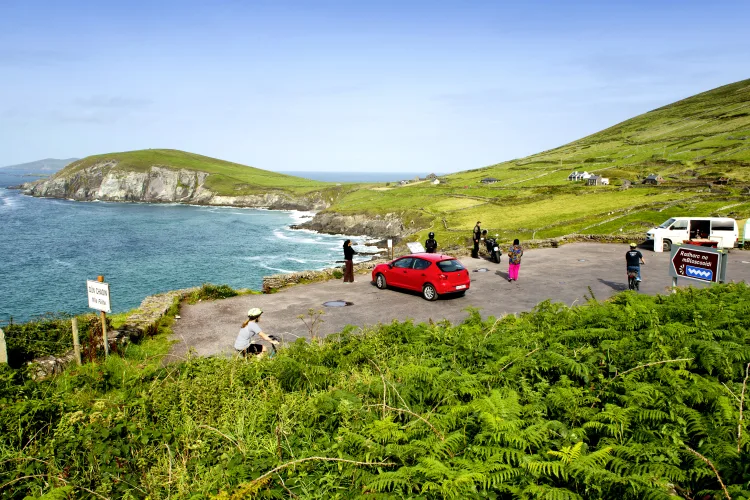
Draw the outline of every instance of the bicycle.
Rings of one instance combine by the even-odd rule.
[[[629,290],[639,291],[639,282],[637,279],[638,275],[638,271],[634,270],[627,270],[628,280],[628,286]]]

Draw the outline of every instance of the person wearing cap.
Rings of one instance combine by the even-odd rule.
[[[437,248],[437,242],[434,237],[435,233],[434,232],[430,232],[428,236],[428,238],[425,242],[425,248],[427,253],[435,253]]]
[[[640,251],[637,250],[637,244],[631,241],[630,246],[630,250],[626,252],[626,261],[627,271],[637,271],[638,274],[636,279],[640,282],[641,280],[640,265],[645,263],[643,256]]]
[[[260,308],[251,308],[248,312],[248,318],[242,325],[234,344],[234,348],[245,357],[249,354],[259,354],[267,351],[267,347],[262,341],[276,345],[280,343],[263,333],[258,323],[263,312]]]
[[[480,224],[482,223],[478,220],[474,228],[472,237],[473,239],[473,243],[472,258],[479,258],[479,244],[481,237],[481,229]]]

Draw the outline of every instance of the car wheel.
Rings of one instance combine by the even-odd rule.
[[[385,289],[387,288],[387,284],[385,276],[379,273],[378,273],[375,281],[377,288],[382,289],[380,290]]]
[[[438,294],[434,286],[428,283],[424,285],[423,289],[422,294],[425,299],[429,301],[433,301],[437,299],[438,298]]]
[[[663,251],[666,252],[671,251],[671,245],[672,245],[671,241],[667,240],[663,240]]]

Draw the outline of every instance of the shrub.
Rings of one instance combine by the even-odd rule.
[[[229,298],[240,295],[240,293],[227,285],[215,285],[207,283],[204,283],[200,288],[192,293],[186,300],[190,303],[195,303],[201,300],[213,300]]]

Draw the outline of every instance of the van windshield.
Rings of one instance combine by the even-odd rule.
[[[657,227],[662,228],[666,228],[670,226],[671,224],[675,222],[675,218],[671,218],[669,219]]]

